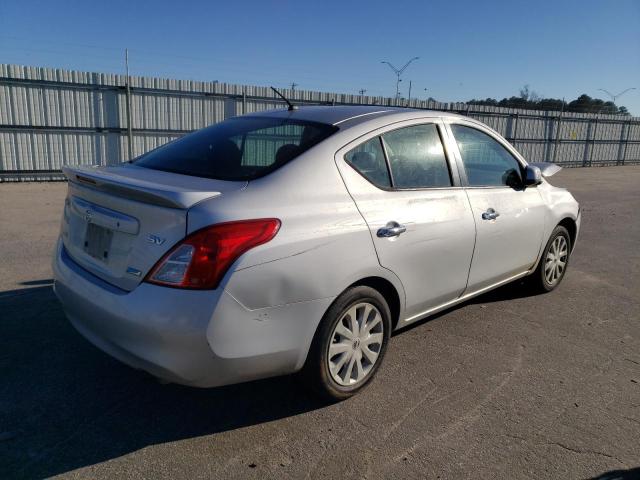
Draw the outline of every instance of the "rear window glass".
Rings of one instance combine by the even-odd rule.
[[[250,180],[266,175],[291,160],[337,131],[337,127],[319,123],[264,117],[241,117],[228,120],[187,135],[152,151],[134,161],[135,165],[152,169],[194,176],[226,180]]]

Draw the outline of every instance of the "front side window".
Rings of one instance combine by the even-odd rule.
[[[520,164],[506,148],[491,136],[474,128],[461,125],[452,124],[451,128],[459,148],[466,174],[469,186],[507,186],[518,189],[522,184],[522,176]]]
[[[409,188],[427,188],[448,187],[452,185],[451,178],[439,133],[435,124],[423,124],[399,129],[383,134],[382,137],[388,158],[393,180],[393,186],[400,189]]]
[[[380,141],[380,137],[375,137],[360,145],[348,152],[345,156],[345,160],[357,171],[368,180],[376,186],[388,188],[391,184],[384,154]]]
[[[135,160],[134,164],[138,166],[181,174],[209,178],[234,181],[255,179],[280,167],[337,131],[337,127],[318,123],[266,117],[237,117],[220,123],[185,136],[150,152]]]

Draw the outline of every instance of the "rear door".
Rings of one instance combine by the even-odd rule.
[[[537,186],[522,188],[523,164],[505,141],[489,130],[476,124],[462,121],[449,122],[452,145],[461,166],[460,170],[472,210],[477,229],[476,244],[469,275],[468,292],[476,291],[526,271],[533,266],[540,251],[546,210]]]
[[[67,167],[64,172],[69,181],[61,229],[61,235],[64,247],[71,258],[82,267],[107,282],[125,290],[133,290],[158,260],[176,243],[185,237],[187,229],[187,212],[191,206],[203,200],[221,195],[231,190],[242,188],[247,182],[233,182],[196,178],[131,166],[101,168]]]
[[[475,229],[467,198],[461,184],[454,164],[452,169],[441,141],[443,124],[437,119],[423,120],[399,123],[371,133],[349,144],[337,153],[336,160],[348,190],[368,225],[381,265],[394,272],[400,279],[405,289],[408,320],[461,295],[465,288],[474,245]]]

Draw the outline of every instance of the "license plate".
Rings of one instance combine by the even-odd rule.
[[[87,224],[87,230],[85,238],[84,247],[85,251],[92,257],[104,262],[108,261],[109,250],[113,234],[113,231],[92,223]]]

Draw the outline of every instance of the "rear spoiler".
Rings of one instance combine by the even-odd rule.
[[[536,163],[530,163],[528,164],[540,168],[541,174],[545,177],[550,177],[554,175],[559,172],[563,168],[556,164],[548,162],[540,162]]]
[[[71,182],[78,185],[140,202],[171,208],[187,209],[197,203],[221,195],[219,191],[209,191],[190,188],[185,181],[172,181],[167,184],[145,179],[144,176],[150,176],[152,172],[147,169],[120,166],[114,167],[68,166],[63,166],[62,171],[66,178]],[[198,186],[201,182],[195,179],[192,183]]]

